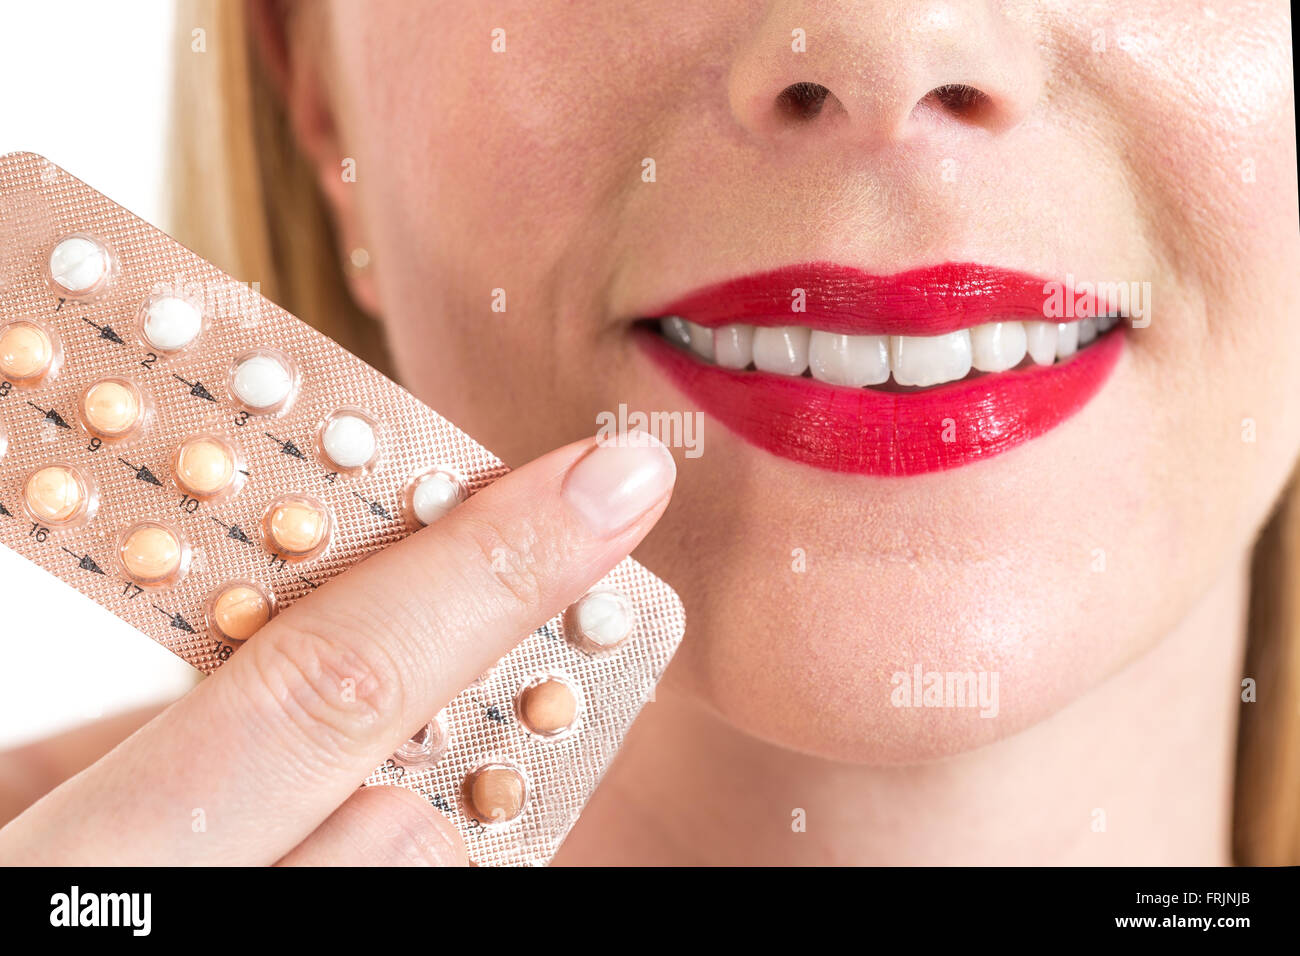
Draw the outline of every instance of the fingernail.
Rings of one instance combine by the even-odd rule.
[[[597,444],[571,468],[562,488],[562,497],[597,537],[610,537],[625,529],[661,501],[671,488],[675,479],[676,467],[671,455],[665,446],[647,433],[632,433],[620,437],[617,443]]]

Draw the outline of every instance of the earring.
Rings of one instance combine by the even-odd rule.
[[[349,269],[354,275],[363,272],[370,266],[371,258],[368,250],[362,247],[356,247],[350,254],[348,263]]]

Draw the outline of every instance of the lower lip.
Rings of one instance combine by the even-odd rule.
[[[809,379],[752,371],[737,371],[706,364],[645,327],[635,330],[642,346],[673,382],[705,412],[750,443],[785,458],[830,471],[879,476],[906,476],[946,470],[998,455],[1049,431],[1081,409],[1100,389],[1112,373],[1125,343],[1121,326],[1061,363],[986,375],[925,390],[905,393],[832,386]]]

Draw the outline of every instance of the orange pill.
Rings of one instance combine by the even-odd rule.
[[[237,460],[234,449],[224,441],[212,437],[198,436],[187,440],[179,447],[174,457],[174,470],[177,481],[185,490],[198,497],[211,497],[222,493],[232,487],[236,476]]]
[[[211,604],[211,620],[214,627],[229,640],[245,641],[270,620],[273,609],[272,602],[266,593],[254,585],[243,583],[235,583],[224,587],[217,594]]]
[[[139,391],[130,381],[109,378],[96,382],[84,393],[81,403],[82,418],[90,431],[104,438],[122,438],[135,430],[141,420],[143,412],[143,401]]]
[[[505,823],[517,818],[522,812],[526,799],[526,784],[519,770],[507,764],[487,764],[477,769],[466,778],[464,789],[466,808],[471,815],[483,823]]]
[[[0,330],[0,375],[15,381],[22,381],[38,378],[49,370],[55,357],[54,342],[46,331],[33,323],[20,321],[12,323]]]
[[[279,500],[269,509],[264,522],[266,535],[273,550],[286,556],[300,558],[311,555],[326,543],[330,529],[330,516],[325,506],[316,500],[303,496],[289,496]]]
[[[24,486],[24,500],[28,510],[38,521],[54,525],[71,523],[84,513],[88,502],[88,487],[86,481],[77,470],[70,466],[57,464],[43,467],[29,476]]]
[[[563,733],[573,726],[577,715],[578,703],[575,693],[567,683],[559,678],[547,676],[535,679],[521,690],[517,700],[517,709],[520,720],[530,731],[543,736],[555,736]]]
[[[186,549],[180,535],[163,525],[147,522],[133,527],[123,535],[119,549],[120,560],[125,571],[136,582],[143,585],[156,585],[166,583],[177,577],[183,570]]]

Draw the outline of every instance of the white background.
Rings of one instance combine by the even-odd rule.
[[[173,6],[165,0],[134,0],[130,3],[107,3],[102,0],[41,1],[0,3],[0,154],[22,150],[40,153],[150,222],[167,228],[163,199],[163,143],[173,47]],[[0,749],[145,703],[176,698],[194,683],[196,673],[178,658],[22,557],[0,545]]]

